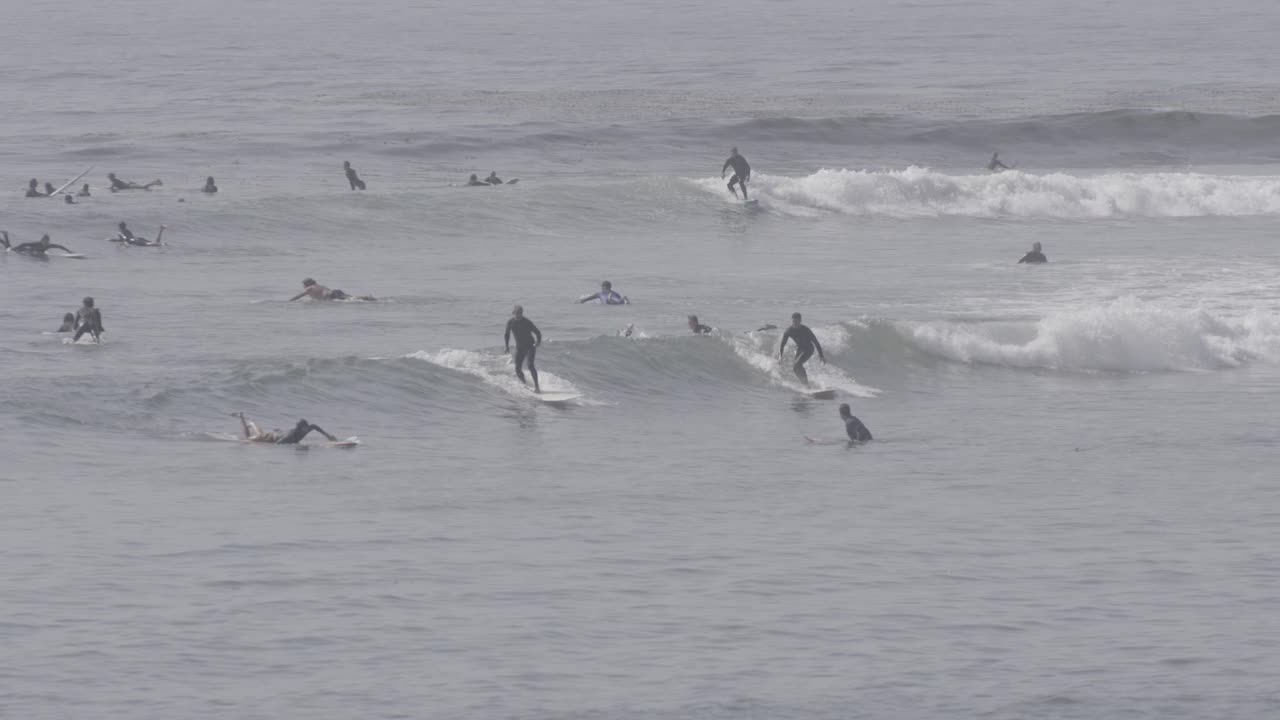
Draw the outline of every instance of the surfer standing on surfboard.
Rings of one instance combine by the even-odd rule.
[[[349,161],[344,161],[343,165],[345,174],[349,182],[350,188],[353,191],[358,190],[362,191],[366,189],[366,184],[358,176],[356,171],[351,165]]]
[[[286,434],[279,429],[266,432],[261,431],[252,421],[247,420],[242,412],[232,413],[232,416],[240,419],[246,440],[250,442],[277,444],[297,444],[312,431],[319,432],[332,442],[336,442],[339,440],[318,426],[310,423],[304,419],[300,419],[293,429]]]
[[[524,384],[528,385],[521,367],[526,363],[533,381],[535,393],[541,393],[535,363],[536,349],[540,346],[542,339],[540,331],[532,321],[525,317],[522,305],[514,305],[512,312],[512,316],[507,323],[504,338],[505,352],[510,354],[510,339],[514,334],[516,341],[516,354],[514,359],[516,376]]]
[[[724,178],[725,172],[731,166],[735,172],[728,184],[728,188],[737,198],[737,191],[734,185],[741,185],[743,201],[749,200],[747,193],[747,184],[750,177],[751,169],[749,164],[744,157],[740,155],[737,148],[731,148],[731,154],[722,167],[722,179]]]
[[[811,329],[801,323],[802,317],[800,312],[792,313],[792,325],[784,332],[780,346],[779,359],[783,359],[785,348],[789,340],[793,341],[796,347],[796,358],[793,368],[794,372],[804,385],[808,386],[809,382],[804,365],[813,355],[815,348],[823,364],[826,363],[822,347]]]

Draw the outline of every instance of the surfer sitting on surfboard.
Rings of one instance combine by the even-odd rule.
[[[89,184],[85,183],[77,194],[77,196],[82,197],[90,197],[90,191]]]
[[[72,342],[77,342],[86,332],[92,335],[95,342],[99,342],[101,334],[105,331],[103,326],[101,312],[95,306],[93,297],[85,297],[82,306],[78,309],[75,319],[77,327]]]
[[[610,281],[605,280],[601,284],[601,288],[600,292],[588,295],[583,297],[578,300],[579,304],[595,301],[599,304],[612,305],[617,305],[630,304],[628,298],[612,290]]]
[[[732,166],[735,174],[729,179],[728,188],[737,198],[737,191],[734,185],[741,185],[743,200],[748,202],[747,191],[747,184],[750,177],[751,169],[749,164],[742,155],[740,155],[737,148],[731,148],[731,154],[722,167],[722,180],[725,176],[725,171]]]
[[[364,296],[354,297],[338,289],[331,289],[319,284],[312,278],[305,278],[302,282],[304,290],[294,297],[290,298],[290,302],[306,297],[313,300],[323,301],[328,300],[358,300],[370,302],[377,301],[373,296]]]
[[[30,179],[28,188],[24,197],[31,198],[47,197],[47,194],[39,190],[39,184],[37,178]]]
[[[213,194],[218,192],[218,188],[213,177],[208,176],[205,184],[201,191],[207,194]]]
[[[312,431],[319,432],[332,442],[337,442],[338,439],[318,426],[310,423],[304,419],[300,419],[293,429],[286,434],[279,429],[266,432],[261,431],[252,421],[247,420],[242,412],[232,413],[232,417],[238,417],[241,421],[245,439],[250,442],[277,444],[297,444]]]
[[[861,421],[857,417],[852,415],[850,407],[847,403],[839,405],[839,415],[845,425],[846,431],[851,442],[865,442],[873,439],[871,433]]]
[[[801,323],[802,317],[800,312],[792,313],[792,324],[784,333],[781,341],[779,359],[783,359],[783,352],[789,340],[794,341],[796,348],[796,358],[793,368],[794,372],[804,385],[808,387],[809,383],[804,365],[813,355],[815,348],[822,362],[826,363],[824,354],[821,345],[811,329]]]
[[[536,349],[540,346],[542,339],[540,331],[532,321],[525,317],[522,305],[514,305],[512,312],[512,316],[507,323],[504,338],[505,352],[509,354],[511,336],[515,336],[516,342],[515,369],[516,375],[523,385],[527,383],[521,367],[526,363],[533,381],[535,393],[541,393],[535,364]]]
[[[123,181],[117,178],[114,173],[109,173],[108,178],[110,182],[110,190],[114,192],[126,190],[149,190],[154,186],[163,186],[162,180],[157,179],[143,185],[141,185],[128,181]]]
[[[486,183],[492,185],[501,185],[505,183],[496,175],[496,171],[491,171],[490,175],[483,181]]]
[[[8,251],[29,255],[33,257],[45,257],[48,250],[52,248],[57,248],[73,255],[71,250],[62,245],[51,243],[49,234],[43,235],[40,241],[24,243],[11,247],[7,231],[0,231],[0,241]]]

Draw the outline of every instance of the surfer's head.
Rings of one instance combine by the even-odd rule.
[[[42,246],[47,246],[51,243],[51,239],[48,234],[44,234],[39,241]]]
[[[477,182],[478,178],[477,174],[471,174],[469,180],[473,182]]]
[[[127,229],[127,223],[123,221],[118,224],[118,228],[123,231]]]
[[[64,196],[64,202],[67,204],[74,204],[74,200],[72,196],[68,194]]]
[[[300,430],[305,429],[310,425],[306,419],[300,419],[295,426],[295,428]]]
[[[348,161],[344,161],[343,165],[345,169],[349,169],[350,167],[350,162]]]
[[[852,416],[850,406],[846,403],[840,405],[838,411],[841,418],[846,420]]]
[[[45,186],[46,193],[51,195],[54,194],[55,190],[51,183],[47,182],[46,181]]]
[[[29,180],[29,187],[32,189],[38,189],[38,181],[35,177]]]
[[[316,284],[315,280],[311,278],[305,278],[302,282],[303,286],[308,288]]]
[[[211,186],[215,184],[215,181],[213,176],[209,176],[206,180],[206,184],[207,186]]]
[[[512,310],[512,315],[515,317],[522,317],[524,311],[522,305],[515,305]]]
[[[94,299],[91,297],[85,297],[82,302],[84,307],[89,308],[94,307]]]
[[[1033,251],[1037,252],[1041,252],[1042,247],[1040,242],[1034,242],[1033,245]]]
[[[74,314],[69,312],[64,314],[63,321],[64,324],[74,324],[75,320]]]
[[[735,146],[731,148],[731,155],[735,156],[739,154],[738,150],[739,149]]]
[[[113,173],[108,173],[108,178],[112,180],[114,180],[116,179],[116,175]]]
[[[696,327],[699,323],[698,316],[691,314],[687,316],[688,325],[692,328]]]
[[[796,312],[791,315],[792,324],[797,325],[801,324],[802,316],[800,312]]]
[[[612,287],[611,282],[606,280],[601,282],[601,289],[604,291],[610,291]]]

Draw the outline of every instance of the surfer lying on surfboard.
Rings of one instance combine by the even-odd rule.
[[[34,257],[45,257],[48,250],[52,248],[60,249],[70,254],[74,254],[72,250],[61,245],[52,243],[48,234],[43,235],[40,241],[24,243],[11,247],[7,231],[0,231],[0,241],[7,251],[28,255]]]
[[[250,442],[277,444],[297,444],[312,431],[318,432],[332,442],[338,442],[337,438],[316,425],[310,423],[304,419],[300,419],[293,429],[286,434],[280,428],[265,433],[257,427],[255,423],[246,419],[242,411],[230,414],[240,419],[246,440]]]
[[[130,181],[125,181],[118,179],[114,173],[109,173],[108,178],[110,181],[110,190],[114,192],[126,190],[149,190],[154,186],[162,186],[164,181],[157,179],[143,185],[138,184]]]
[[[630,304],[628,298],[612,290],[611,282],[606,280],[601,283],[601,288],[599,292],[587,295],[578,300],[579,304],[591,302],[608,305],[617,305]]]
[[[157,237],[154,241],[141,237],[135,236],[128,227],[126,223],[122,221],[118,226],[118,232],[116,238],[108,238],[109,241],[125,244],[130,246],[153,247],[162,245],[162,239],[163,233],[167,226],[161,224]]]
[[[313,300],[322,301],[351,300],[357,300],[369,302],[375,302],[376,298],[370,295],[355,297],[351,296],[339,289],[331,289],[319,284],[312,278],[305,278],[302,282],[304,290],[294,297],[290,298],[290,302],[306,297]]]

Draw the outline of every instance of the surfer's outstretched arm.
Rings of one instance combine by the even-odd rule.
[[[304,291],[293,297],[289,299],[290,302],[298,300],[307,295],[309,291],[305,290]]]
[[[10,248],[9,236],[7,231],[0,231],[0,241],[6,249]]]
[[[59,244],[50,243],[48,246],[50,248],[57,248],[62,250],[70,254],[75,254],[71,249],[66,247]]]
[[[825,364],[826,362],[824,353],[821,345],[816,336],[811,334],[813,342],[817,350],[817,353],[821,361]]]
[[[789,328],[783,335],[780,346],[779,350],[779,354],[780,358],[783,357],[786,345],[791,337],[791,331]]]
[[[330,434],[318,426],[318,425],[312,424],[309,426],[310,430],[318,432],[324,436],[332,442],[337,442],[338,438]]]
[[[243,412],[230,413],[232,416],[237,418],[241,421],[243,433],[246,440],[251,440],[254,434],[255,433],[251,433],[251,429],[250,425],[246,419]]]

